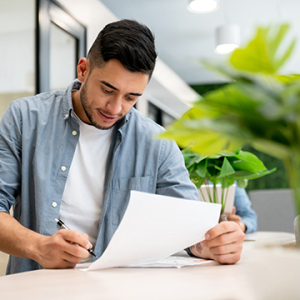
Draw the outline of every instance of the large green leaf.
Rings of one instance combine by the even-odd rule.
[[[237,169],[254,173],[264,170],[266,170],[266,168],[263,163],[258,157],[253,154],[249,152],[244,151],[240,151],[235,157],[236,161],[235,159],[232,164],[233,165],[235,169]]]
[[[277,72],[290,56],[295,46],[295,40],[289,43],[283,51],[279,51],[279,47],[284,39],[289,28],[289,24],[284,24],[280,26],[264,27],[258,28],[254,39],[244,48],[236,49],[230,57],[230,62],[234,68],[244,71],[256,73],[263,73],[276,74]]]
[[[274,168],[270,170],[264,170],[254,174],[249,172],[239,171],[237,172],[231,177],[235,179],[233,180],[237,180],[244,179],[251,180],[259,178],[274,172],[276,171],[276,168]]]

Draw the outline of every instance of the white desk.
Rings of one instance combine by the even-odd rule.
[[[93,299],[129,300],[180,299],[235,299],[249,300],[270,299],[300,299],[300,252],[279,248],[261,248],[261,246],[272,243],[281,244],[293,240],[293,235],[289,233],[259,232],[256,236],[256,241],[245,241],[243,253],[241,261],[234,265],[220,265],[214,262],[198,266],[166,269],[117,268],[90,272],[84,272],[77,270],[41,270],[6,276],[0,278],[0,298],[7,300],[37,300],[70,299],[74,300]]]

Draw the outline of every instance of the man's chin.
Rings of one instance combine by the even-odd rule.
[[[108,130],[112,128],[115,124],[115,123],[112,124],[107,126],[99,125],[101,124],[92,123],[92,125],[98,129],[103,130]]]
[[[103,130],[108,130],[110,129],[118,123],[123,122],[123,119],[126,117],[124,116],[122,117],[121,118],[116,120],[110,124],[109,123],[107,124],[103,123],[105,124],[100,124],[95,122],[95,121],[90,119],[91,124],[98,129]]]

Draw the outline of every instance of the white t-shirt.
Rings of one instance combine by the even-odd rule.
[[[61,203],[59,218],[71,229],[88,234],[90,241],[94,246],[97,238],[103,198],[103,193],[106,164],[107,158],[112,136],[112,128],[108,130],[100,130],[91,125],[84,123],[78,118],[80,126],[80,134],[79,139],[71,165],[67,179]]]

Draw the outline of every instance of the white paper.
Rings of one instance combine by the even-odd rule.
[[[206,232],[218,224],[221,206],[220,204],[216,204],[177,198],[135,191],[131,191],[130,201],[124,216],[119,226],[111,240],[107,248],[100,258],[90,265],[89,270],[94,270],[115,267],[154,263],[167,258],[171,255],[203,240]]]
[[[227,198],[224,210],[225,213],[227,213],[231,214],[232,212],[233,207],[234,203],[235,191],[236,186],[235,183],[224,190],[225,197],[227,193]],[[213,193],[213,186],[214,185],[211,184],[207,185],[201,185],[200,190],[198,190],[200,200],[208,202],[209,199],[208,192],[212,197]],[[222,193],[222,191],[221,184],[217,184],[216,187],[217,195],[217,199],[218,203],[221,203]]]
[[[128,266],[124,266],[122,267],[131,268],[173,268],[171,267],[179,268],[187,266],[191,266],[205,264],[213,261],[211,260],[203,259],[194,257],[186,256],[180,256],[172,255],[167,258],[157,262],[145,264],[132,265]],[[79,263],[81,264],[77,264],[75,268],[80,270],[83,271],[87,271],[88,267],[92,264],[90,263]]]
[[[173,267],[180,268],[186,266],[191,266],[198,265],[210,262],[213,260],[209,260],[193,257],[188,257],[190,256],[185,257],[181,256],[174,256],[172,255],[167,258],[153,263],[143,264],[124,266],[127,267],[135,267],[135,268],[139,267],[148,268],[168,268]]]

